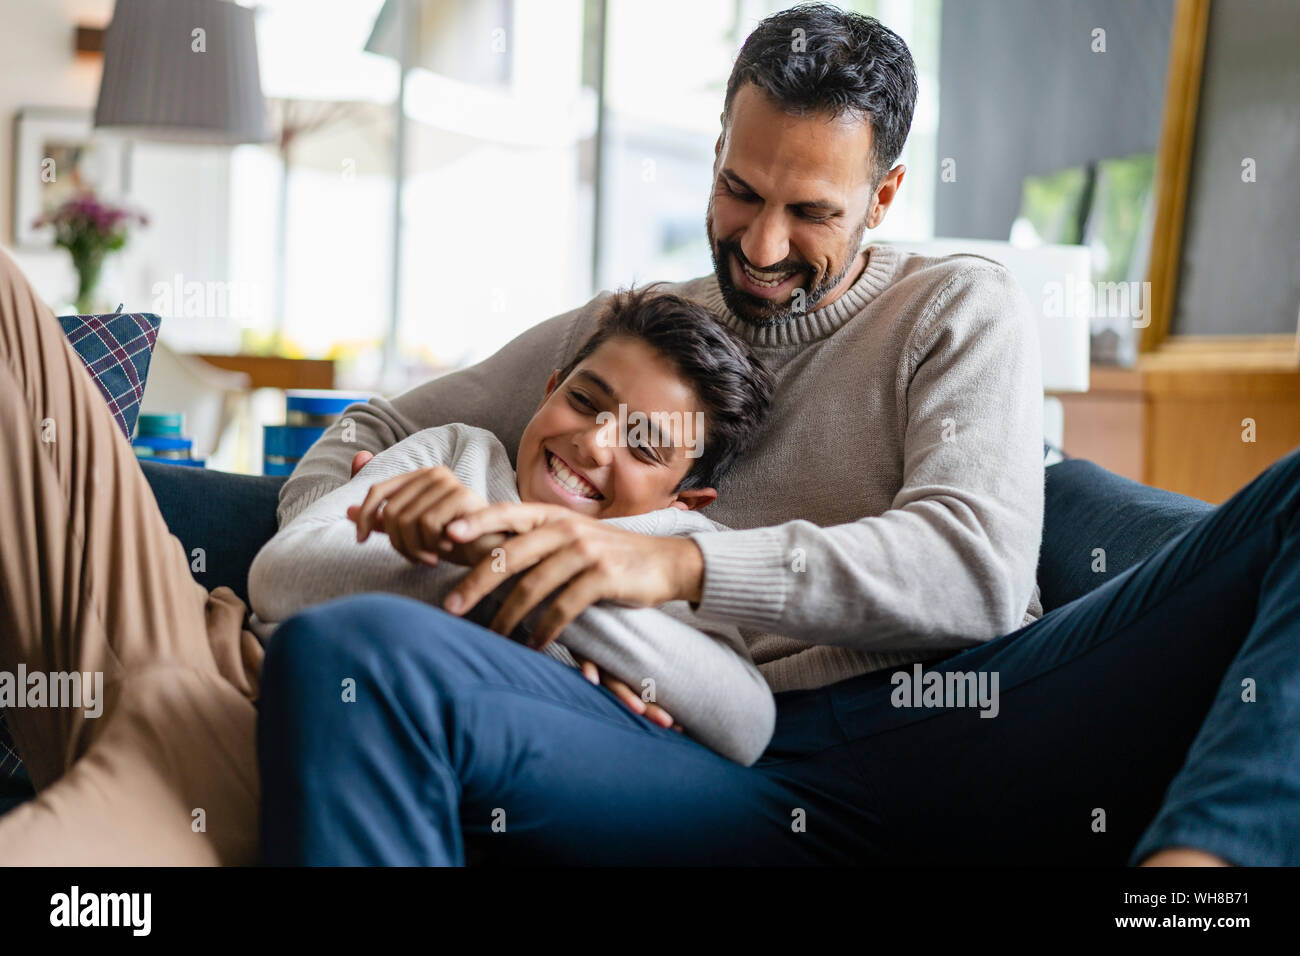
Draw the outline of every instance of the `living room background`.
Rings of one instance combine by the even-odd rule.
[[[655,4],[610,0],[601,51],[600,3],[579,0],[422,2],[416,65],[408,72],[401,228],[393,234],[398,72],[393,12],[384,0],[262,0],[256,18],[261,78],[275,131],[294,129],[287,176],[280,143],[218,147],[130,141],[123,198],[152,220],[106,268],[104,294],[134,310],[168,311],[159,338],[183,353],[253,351],[336,360],[338,386],[391,392],[487,356],[530,325],[588,299],[596,290],[655,279],[683,279],[711,271],[701,209],[708,191],[720,93],[739,43],[757,21],[783,5],[775,0],[671,0]],[[32,69],[12,72],[0,108],[55,105],[88,110],[95,105],[99,66],[68,49],[73,25],[108,21],[112,0],[0,0],[5,22],[20,28],[0,34],[0,58]],[[919,240],[933,235],[933,157],[936,134],[939,0],[862,0],[842,6],[881,16],[910,43],[924,89],[907,149],[908,193],[879,235]],[[76,283],[60,252],[22,249],[21,262],[52,302],[66,300]],[[599,223],[596,228],[597,63],[605,63]],[[396,248],[401,282],[390,369],[381,368],[394,317],[390,297]],[[197,280],[208,291],[202,308],[176,302],[172,291]],[[277,226],[282,176],[287,186],[282,288]],[[9,150],[0,148],[0,177],[8,179]]]

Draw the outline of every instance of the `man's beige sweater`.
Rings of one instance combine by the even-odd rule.
[[[1000,636],[1042,615],[1035,579],[1043,518],[1042,385],[1037,331],[1022,292],[1004,267],[977,256],[921,257],[872,244],[864,273],[836,302],[772,327],[753,327],[726,309],[713,274],[668,287],[706,306],[717,319],[748,340],[777,378],[777,397],[762,439],[725,477],[708,515],[733,531],[692,534],[705,559],[700,617],[739,626],[763,675],[776,692],[817,687],[874,670],[931,658]],[[519,439],[542,396],[549,373],[565,364],[592,330],[609,292],[603,292],[588,304],[529,329],[487,360],[387,399],[353,405],[305,456],[281,490],[278,516],[281,528],[314,501],[348,481],[352,457],[360,450],[381,451],[423,428],[459,421],[487,429],[501,439],[514,465]]]

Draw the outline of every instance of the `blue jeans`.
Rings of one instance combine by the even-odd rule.
[[[262,843],[266,862],[434,864],[541,862],[569,864],[1030,863],[1135,864],[1163,846],[1197,847],[1240,864],[1300,864],[1300,454],[1297,449],[1140,564],[1017,632],[924,666],[924,670],[998,675],[998,713],[990,720],[973,707],[895,707],[893,671],[871,673],[820,689],[779,694],[775,738],[757,765],[746,769],[632,713],[611,694],[551,659],[428,605],[392,595],[361,595],[317,606],[284,623],[271,641],[262,679],[258,747],[263,786]]]

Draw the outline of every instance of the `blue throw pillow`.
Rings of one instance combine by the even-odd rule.
[[[158,315],[147,313],[117,313],[110,315],[75,315],[58,317],[65,334],[105,399],[112,414],[128,440],[132,437],[161,320]]]

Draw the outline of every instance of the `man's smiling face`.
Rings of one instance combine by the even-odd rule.
[[[856,279],[855,263],[864,230],[879,224],[902,179],[904,167],[894,167],[877,186],[873,183],[872,126],[867,119],[848,113],[834,119],[826,115],[790,116],[757,85],[748,83],[738,89],[732,102],[727,126],[718,142],[706,225],[720,289],[730,310],[754,325],[775,325],[788,319],[800,303],[804,312],[830,303]],[[802,289],[802,304],[794,299],[797,289]]]

